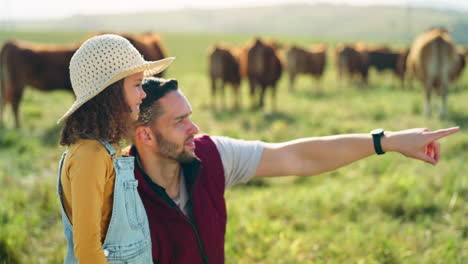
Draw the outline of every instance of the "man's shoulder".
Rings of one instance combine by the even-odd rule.
[[[195,154],[198,158],[202,160],[208,158],[212,158],[215,156],[219,156],[219,149],[212,136],[205,134],[200,134],[202,135],[197,135],[195,138]]]
[[[206,134],[199,134],[201,135],[197,135],[194,140],[196,145],[195,152],[198,154],[209,152],[217,149],[215,142],[214,142],[212,137]]]
[[[199,147],[205,148],[216,147],[216,145],[214,139],[216,137],[211,136],[207,134],[202,134],[195,136],[194,140],[197,148],[201,148]]]
[[[200,134],[195,136],[195,141],[199,141],[210,140],[212,141],[212,136],[211,136],[207,134]]]

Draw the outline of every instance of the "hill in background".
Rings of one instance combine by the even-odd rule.
[[[443,25],[453,30],[453,37],[458,44],[468,44],[468,19],[467,12],[459,12],[451,10],[420,8],[409,9],[401,7],[376,5],[364,7],[360,6],[325,4],[290,4],[261,7],[254,7],[223,9],[184,9],[172,11],[119,14],[105,15],[75,16],[59,20],[23,21],[10,22],[10,28],[15,29],[92,31],[144,31],[167,32],[196,32],[229,33],[309,36],[321,39],[341,39],[390,42],[410,43],[416,35],[432,26]]]

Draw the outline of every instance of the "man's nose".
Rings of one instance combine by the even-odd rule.
[[[192,120],[191,122],[191,127],[189,131],[190,134],[197,134],[199,132],[199,128]]]

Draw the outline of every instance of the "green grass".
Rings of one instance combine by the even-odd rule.
[[[226,263],[448,263],[459,264],[468,263],[468,107],[467,73],[449,96],[448,118],[444,120],[423,118],[422,107],[423,96],[419,86],[410,91],[400,89],[390,74],[379,76],[372,72],[370,87],[363,90],[353,85],[336,86],[334,67],[329,62],[324,80],[318,93],[316,83],[303,76],[298,79],[295,93],[288,93],[287,75],[283,75],[278,88],[277,109],[273,111],[268,93],[265,110],[259,111],[251,110],[245,82],[242,86],[242,107],[237,112],[231,108],[232,100],[225,107],[211,108],[206,52],[209,46],[221,40],[227,43],[239,44],[251,39],[249,35],[219,35],[163,34],[162,38],[172,56],[178,57],[165,77],[177,77],[181,88],[190,100],[194,111],[193,119],[205,133],[272,142],[291,140],[300,137],[321,136],[343,133],[362,133],[378,127],[394,130],[416,127],[427,127],[431,129],[460,125],[462,131],[442,141],[442,159],[436,167],[392,153],[368,158],[336,171],[313,177],[287,177],[263,180],[235,187],[226,193],[229,217],[226,238]],[[65,239],[62,233],[59,206],[55,191],[58,160],[64,149],[57,146],[59,131],[56,121],[72,103],[73,97],[67,92],[44,93],[28,88],[21,106],[22,129],[14,129],[10,110],[6,110],[4,127],[0,129],[0,263],[61,263],[65,252]],[[35,32],[10,32],[11,35],[40,42],[60,42],[69,43],[84,37],[87,33]],[[296,42],[306,45],[314,43],[314,39],[277,37],[287,43]],[[8,35],[1,33],[0,42]],[[227,100],[232,92],[227,88]],[[440,105],[436,97],[435,104]]]

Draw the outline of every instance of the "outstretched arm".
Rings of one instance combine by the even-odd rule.
[[[306,176],[318,174],[336,169],[371,155],[375,153],[371,134],[348,134],[341,135],[299,139],[283,143],[266,144],[263,154],[256,172],[255,177],[285,176],[290,175]],[[408,157],[421,160],[436,165],[440,156],[440,144],[437,140],[441,138],[452,134],[458,131],[459,127],[443,129],[432,132],[425,128],[420,128],[405,130],[394,132],[385,132],[385,136],[382,139],[382,147],[385,152],[398,152]]]

